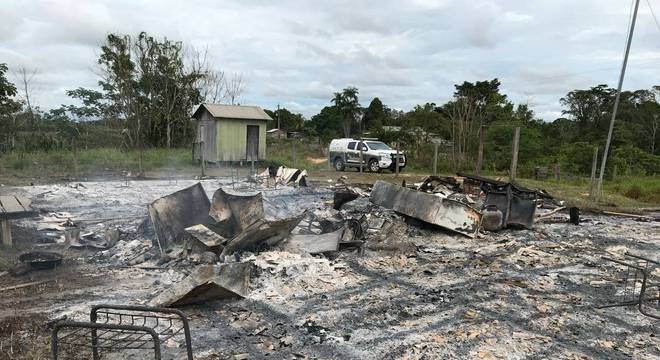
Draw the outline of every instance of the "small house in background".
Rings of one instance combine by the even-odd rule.
[[[267,130],[267,136],[270,138],[279,138],[286,139],[287,137],[287,133],[285,130],[274,128],[276,129],[273,129]]]
[[[197,129],[195,143],[193,149],[193,159],[214,162],[257,161],[266,159],[266,134],[267,122],[272,120],[262,109],[256,106],[227,105],[215,104],[201,104],[193,114],[193,118],[197,121]]]
[[[391,132],[397,132],[401,131],[402,127],[400,126],[382,126],[382,128],[384,131]]]

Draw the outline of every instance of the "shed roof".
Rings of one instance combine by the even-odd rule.
[[[193,117],[197,118],[199,115],[202,109],[206,109],[215,118],[239,119],[262,120],[273,120],[264,110],[257,106],[228,105],[222,104],[209,104],[205,103],[200,105],[194,113]]]

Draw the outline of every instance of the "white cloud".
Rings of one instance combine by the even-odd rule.
[[[40,69],[37,101],[43,109],[70,102],[64,89],[95,86],[97,80],[93,70],[104,35],[113,32],[136,34],[143,30],[155,36],[178,40],[195,47],[208,46],[217,67],[227,73],[241,72],[249,83],[241,102],[273,108],[279,103],[310,116],[329,103],[333,92],[350,85],[358,86],[364,106],[375,96],[392,108],[411,109],[415,104],[429,102],[442,103],[451,97],[455,83],[499,78],[509,97],[518,102],[530,101],[537,114],[549,120],[562,112],[558,100],[569,91],[602,83],[614,85],[620,65],[630,5],[616,0],[555,1],[491,0],[458,1],[444,0],[386,0],[375,3],[346,0],[311,2],[300,0],[265,1],[261,0],[195,0],[187,1],[165,0],[104,0],[92,2],[72,0],[4,0],[0,12],[0,62],[7,62],[12,69],[22,65]],[[647,88],[658,83],[656,75],[660,69],[660,34],[648,12],[640,11],[625,88]]]
[[[533,18],[533,16],[526,14],[518,13],[514,11],[505,11],[503,15],[503,19],[508,22],[517,23],[523,23],[530,22]]]

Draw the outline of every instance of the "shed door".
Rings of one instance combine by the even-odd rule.
[[[253,160],[258,160],[259,140],[259,126],[251,125],[247,125],[247,142],[246,140],[247,145],[246,158],[248,161]]]

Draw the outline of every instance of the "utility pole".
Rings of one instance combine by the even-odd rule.
[[[280,118],[280,106],[278,103],[277,108],[277,110],[276,115],[278,123],[278,138],[281,138]]]
[[[479,131],[479,137],[478,154],[475,172],[476,175],[479,176],[481,175],[480,172],[482,168],[483,157],[484,137],[484,130],[485,126],[481,124]]]
[[[616,116],[620,99],[620,96],[630,50],[634,31],[640,0],[636,0],[633,15],[631,22],[622,66],[619,79],[613,110],[608,132],[606,143],[603,154],[596,193],[599,198],[602,194],[602,186],[606,163],[612,136],[614,123]]]

